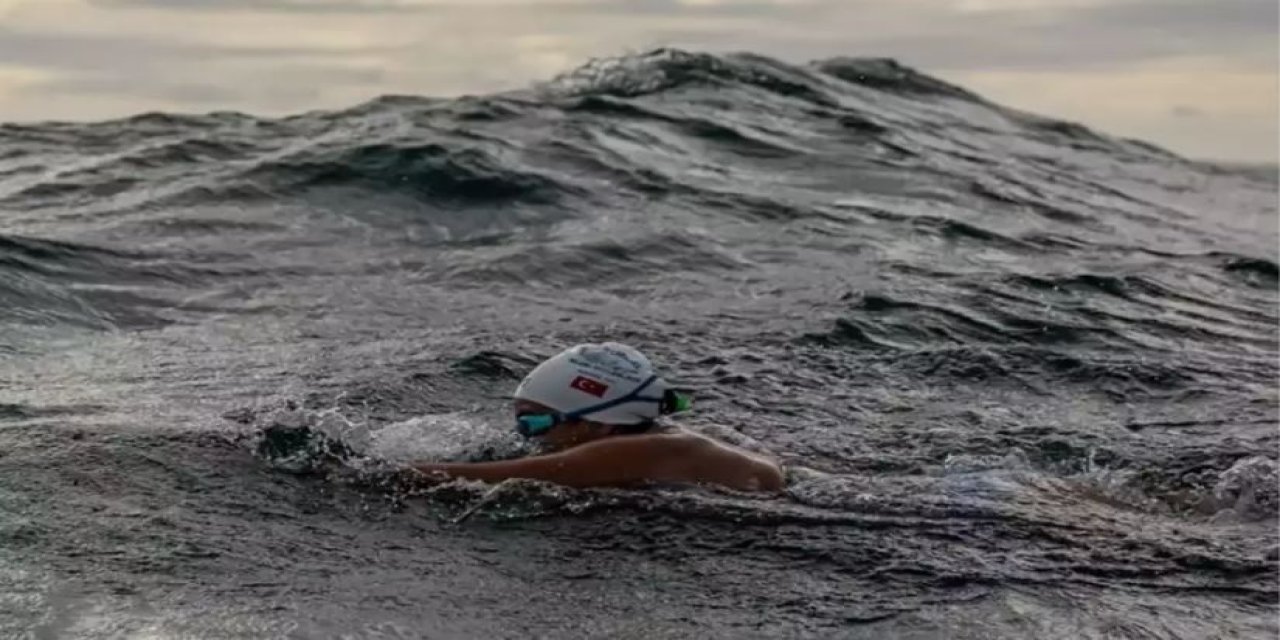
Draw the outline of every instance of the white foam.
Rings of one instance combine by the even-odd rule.
[[[942,464],[942,475],[947,476],[975,473],[989,471],[1021,471],[1030,470],[1032,466],[1027,454],[1018,448],[1013,448],[1002,454],[948,454]]]
[[[1261,456],[1253,456],[1238,460],[1234,465],[1222,473],[1213,489],[1213,498],[1220,510],[1217,517],[1236,517],[1249,519],[1263,517],[1274,517],[1280,509],[1280,466],[1277,461]]]
[[[474,459],[486,453],[497,453],[505,457],[522,451],[525,445],[512,430],[495,428],[490,422],[469,414],[457,413],[425,415],[386,425],[372,432],[367,454],[371,457],[394,463],[428,460],[433,461],[454,461]]]

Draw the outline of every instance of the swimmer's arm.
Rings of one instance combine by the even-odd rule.
[[[673,454],[672,446],[681,446],[680,441],[665,441],[654,438],[636,438],[599,441],[552,454],[500,461],[472,463],[417,463],[412,467],[425,475],[470,479],[491,483],[513,478],[535,479],[576,488],[627,485],[646,480],[664,480],[660,463],[655,462]]]
[[[476,463],[421,463],[412,466],[425,475],[470,479],[491,483],[513,478],[535,479],[576,488],[630,485],[645,481],[668,482],[710,482],[744,490],[775,492],[783,490],[784,479],[780,468],[775,463],[739,453],[727,447],[710,444],[706,441],[680,436],[649,436],[611,439],[590,443],[557,453],[512,460]]]

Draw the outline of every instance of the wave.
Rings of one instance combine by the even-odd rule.
[[[287,116],[146,114],[107,122],[0,125],[0,331],[6,471],[22,472],[0,503],[20,516],[0,537],[33,563],[83,577],[86,557],[99,569],[86,585],[165,603],[174,579],[201,576],[190,595],[196,613],[259,611],[264,591],[226,576],[274,582],[280,563],[316,569],[295,590],[344,615],[411,572],[415,591],[367,620],[414,620],[475,605],[466,589],[478,584],[520,602],[531,542],[558,567],[543,582],[610,585],[601,620],[636,602],[695,602],[678,613],[722,623],[720,612],[770,609],[773,635],[837,635],[862,622],[919,634],[921,621],[962,603],[1022,620],[1033,603],[1071,601],[1062,623],[1172,638],[1274,629],[1276,480],[1277,278],[1275,172],[1190,161],[1148,144],[1009,108],[888,59],[838,58],[797,65],[750,54],[718,55],[663,49],[599,61],[527,89],[450,99],[390,95],[345,109]],[[770,499],[689,486],[576,492],[531,482],[419,484],[404,469],[410,460],[491,460],[528,452],[510,430],[509,394],[527,370],[570,343],[620,339],[644,349],[698,404],[686,427],[781,456],[788,467],[788,494]],[[639,558],[648,573],[628,583]],[[706,575],[720,587],[707,601]]]
[[[34,228],[56,219],[85,235],[103,230],[114,238],[144,235],[151,246],[147,260],[100,254],[48,256],[39,263],[7,261],[8,318],[125,327],[156,322],[147,286],[162,279],[187,300],[203,299],[211,286],[235,287],[234,275],[204,273],[168,247],[193,244],[260,262],[286,247],[333,246],[335,256],[354,249],[352,226],[381,238],[405,236],[394,263],[416,265],[416,279],[455,288],[554,287],[653,292],[662,279],[685,278],[730,287],[783,269],[797,282],[830,282],[851,254],[881,256],[884,287],[853,286],[854,305],[826,296],[818,323],[792,332],[800,339],[832,347],[889,351],[1005,345],[1134,353],[1224,349],[1241,354],[1274,351],[1276,257],[1256,210],[1201,210],[1189,183],[1227,191],[1265,208],[1272,184],[1066,123],[1010,109],[891,60],[838,58],[798,66],[751,54],[717,55],[663,49],[597,61],[529,89],[446,100],[389,95],[348,109],[272,119],[229,113],[198,115],[149,114],[97,124],[5,125],[0,140],[10,152],[0,163],[0,199],[12,222]],[[82,291],[100,271],[111,282],[140,283],[114,303]],[[236,272],[294,275],[305,268],[255,265]]]
[[[68,171],[42,165],[55,178],[38,180],[5,196],[9,203],[78,205],[132,191],[154,190],[159,177],[194,179],[207,198],[253,194],[284,199],[316,187],[338,185],[377,191],[406,189],[427,202],[555,202],[562,197],[585,197],[565,172],[546,172],[546,146],[609,134],[636,133],[628,123],[662,124],[647,132],[675,147],[694,139],[724,154],[759,159],[823,156],[823,147],[839,142],[874,143],[861,151],[841,148],[842,156],[886,151],[886,143],[915,156],[922,141],[934,151],[999,164],[992,155],[1005,137],[1045,131],[1077,141],[1107,142],[1109,152],[1133,152],[1132,144],[1108,139],[1077,125],[1035,118],[994,105],[969,92],[886,59],[837,58],[800,67],[749,54],[719,56],[664,49],[641,55],[598,60],[528,91],[448,101],[388,96],[345,111],[314,113],[277,120],[225,113],[197,116],[150,114],[98,124],[8,125],[0,131],[0,140],[28,154],[34,149],[86,151],[91,156]],[[964,153],[930,139],[957,117],[914,107],[931,98],[969,102],[987,122],[969,132],[977,135]],[[595,144],[578,160],[611,163]],[[556,131],[566,135],[541,138]]]
[[[125,265],[134,257],[118,250],[17,236],[0,236],[0,298],[9,302],[0,308],[0,322],[26,324],[66,324],[98,328],[114,327],[124,323],[147,327],[151,317],[144,311],[131,312],[139,308],[125,304],[124,295],[105,289],[137,278],[139,272],[131,272]]]

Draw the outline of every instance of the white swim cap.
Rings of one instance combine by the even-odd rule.
[[[648,359],[634,348],[618,343],[608,342],[601,344],[581,344],[566,350],[542,363],[529,373],[516,390],[513,397],[539,403],[566,415],[633,396],[632,399],[578,416],[590,421],[614,425],[633,425],[654,420],[660,415],[663,396],[669,386],[656,376]]]

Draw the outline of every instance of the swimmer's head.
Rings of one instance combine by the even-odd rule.
[[[659,416],[688,408],[688,400],[676,393],[655,373],[649,360],[635,349],[618,343],[609,342],[601,344],[580,344],[543,362],[524,379],[514,394],[519,433],[528,437],[540,437],[552,444],[571,444],[622,430],[627,431],[653,424]]]

